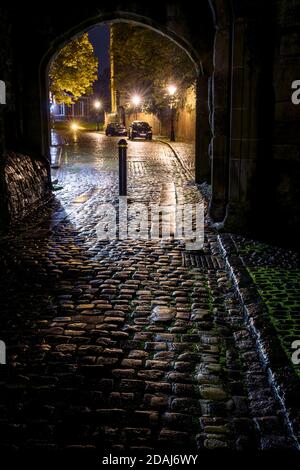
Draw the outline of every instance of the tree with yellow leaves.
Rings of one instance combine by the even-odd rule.
[[[93,46],[89,40],[88,33],[84,33],[83,35],[74,39],[61,49],[51,64],[49,73],[50,83],[50,91],[57,104],[64,103],[69,106],[78,100],[82,96],[92,91],[92,84],[97,79],[98,73],[98,60],[94,53]]]

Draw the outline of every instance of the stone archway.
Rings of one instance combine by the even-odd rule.
[[[172,40],[188,54],[194,64],[197,77],[196,92],[196,169],[195,174],[197,182],[209,181],[212,167],[212,193],[211,214],[216,221],[223,219],[228,200],[229,186],[229,175],[228,166],[230,147],[230,74],[231,68],[229,63],[230,51],[230,18],[228,14],[228,2],[211,0],[203,5],[203,18],[199,19],[183,5],[166,4],[160,12],[152,6],[146,7],[145,14],[140,6],[132,6],[123,11],[113,3],[111,9],[104,7],[100,10],[86,7],[81,15],[76,10],[64,19],[63,15],[56,24],[52,14],[47,23],[43,17],[36,19],[41,29],[26,33],[26,39],[18,52],[21,72],[27,71],[23,78],[23,89],[21,97],[21,110],[22,130],[21,135],[23,148],[28,152],[49,157],[49,142],[48,121],[49,117],[47,71],[49,63],[54,54],[71,38],[97,24],[119,21],[133,22],[152,29]],[[27,50],[32,50],[32,54],[25,57]],[[203,22],[199,29],[199,21]],[[212,156],[208,155],[212,148]],[[214,135],[210,146],[211,136]],[[211,100],[212,107],[208,106]]]
[[[61,3],[59,16],[53,8],[46,12],[26,4],[18,6],[18,15],[13,6],[4,6],[0,14],[2,47],[0,70],[7,86],[8,96],[7,105],[1,105],[0,128],[2,154],[9,148],[38,159],[48,154],[48,120],[46,76],[46,65],[59,46],[76,34],[100,22],[108,22],[120,19],[136,22],[164,34],[184,48],[197,65],[197,111],[196,182],[209,181],[211,171],[212,193],[210,213],[214,221],[225,222],[226,229],[247,231],[248,227],[260,226],[255,233],[262,232],[261,225],[257,222],[256,209],[259,208],[267,236],[271,225],[278,233],[276,201],[279,205],[282,218],[289,227],[297,225],[298,217],[294,214],[297,210],[298,137],[297,133],[298,115],[290,99],[290,80],[297,78],[294,63],[299,54],[294,45],[294,30],[297,13],[296,2],[281,0],[272,4],[258,0],[239,2],[235,0],[209,0],[200,2],[201,11],[196,13],[192,0],[178,1],[169,0],[158,6],[150,2],[146,4],[122,0],[110,0],[109,4],[102,1],[96,8],[88,3],[72,9]],[[6,164],[3,157],[0,167],[0,181]],[[270,188],[266,199],[264,187],[268,179]],[[13,34],[22,39],[14,42]],[[271,31],[266,36],[266,24]],[[270,183],[270,169],[274,170]],[[290,45],[294,58],[289,54]],[[287,207],[291,199],[292,209]]]

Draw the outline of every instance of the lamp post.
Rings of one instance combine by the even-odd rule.
[[[98,100],[97,99],[94,103],[94,107],[96,111],[96,131],[99,131],[99,124],[100,116],[101,102]]]
[[[174,97],[177,91],[177,87],[174,85],[169,85],[167,88],[168,93],[170,98],[171,118],[171,124],[170,137],[170,141],[173,142],[175,141],[175,131],[174,127],[175,109],[175,101]]]
[[[132,96],[131,101],[134,106],[135,110],[135,120],[137,120],[137,108],[140,104],[141,102],[141,98],[138,94]]]

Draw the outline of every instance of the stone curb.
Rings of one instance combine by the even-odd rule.
[[[182,159],[175,149],[174,149],[170,143],[164,140],[160,139],[155,139],[156,142],[158,142],[162,143],[166,145],[170,148],[174,155],[182,167],[184,171],[186,178],[194,181],[194,183],[198,189],[201,193],[208,207],[210,199],[210,195],[207,192],[205,188],[205,184],[203,183],[197,183],[193,180],[195,180],[195,176],[192,170],[187,167]]]
[[[239,256],[237,248],[232,238],[229,234],[219,234],[217,237],[226,266],[233,281],[234,286],[242,303],[247,323],[250,330],[255,338],[258,349],[266,368],[271,383],[278,398],[286,417],[287,423],[296,442],[300,451],[300,412],[299,401],[300,381],[293,368],[289,363],[280,342],[276,332],[271,322],[265,305],[241,257]]]
[[[191,170],[187,167],[182,159],[170,143],[164,140],[160,139],[155,139],[156,142],[159,142],[164,144],[168,146],[171,150],[178,161],[182,167],[184,171],[186,176],[190,179],[193,179],[194,177]]]

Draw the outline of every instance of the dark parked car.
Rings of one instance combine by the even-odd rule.
[[[128,135],[130,140],[133,140],[135,138],[143,138],[147,140],[152,140],[152,129],[150,125],[146,122],[142,121],[133,121],[129,128],[129,130]]]
[[[114,122],[108,124],[105,131],[106,136],[127,136],[127,131],[124,125],[123,125],[119,123],[114,123]]]

